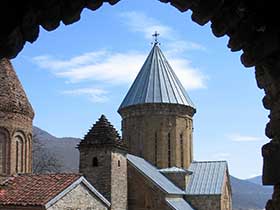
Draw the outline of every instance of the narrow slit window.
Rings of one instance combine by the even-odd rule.
[[[171,144],[170,133],[168,133],[168,167],[171,167]]]
[[[94,157],[92,162],[92,166],[95,167],[99,166],[98,165],[98,161],[97,157]]]
[[[184,149],[183,138],[183,134],[180,134],[180,141],[181,155],[181,166],[183,169],[184,165]]]
[[[154,147],[155,151],[155,155],[154,153],[155,157],[155,166],[157,166],[157,156],[158,156],[157,152],[158,154],[157,149],[158,141],[157,136],[157,132],[155,132],[155,149]]]

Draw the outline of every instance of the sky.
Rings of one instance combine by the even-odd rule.
[[[261,102],[264,95],[263,91],[257,88],[253,68],[244,68],[240,61],[241,52],[231,52],[227,47],[228,37],[216,38],[211,32],[210,23],[202,27],[191,21],[191,11],[182,13],[172,6],[157,1],[143,0],[139,1],[123,0],[114,6],[105,4],[95,12],[84,8],[79,22],[66,26],[62,24],[54,31],[48,32],[41,28],[39,37],[35,43],[26,45],[19,55],[12,62],[36,113],[34,125],[58,137],[75,137],[82,138],[103,113],[120,132],[121,119],[117,110],[151,49],[152,35],[155,31],[159,32],[160,47],[169,62],[196,106],[197,112],[194,117],[194,160],[228,160],[230,174],[242,179],[253,177],[261,174],[262,167],[261,146],[269,141],[264,134],[265,125],[268,120],[268,111],[264,109]]]

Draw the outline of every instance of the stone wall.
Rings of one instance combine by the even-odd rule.
[[[3,180],[7,177],[16,173],[32,173],[32,119],[21,114],[15,113],[6,113],[0,112],[0,132],[2,137],[0,142],[1,146],[0,150],[1,162],[0,179]],[[17,145],[17,141],[22,141],[20,152],[20,157],[16,158]],[[21,167],[16,168],[16,160],[20,161]]]
[[[74,210],[80,209],[81,210],[89,210],[89,208],[92,210],[108,210],[107,206],[98,198],[86,188],[83,184],[79,184],[79,185],[69,192],[63,197],[59,200],[53,205],[50,207],[46,209],[49,210],[63,210],[69,208],[73,209]]]
[[[142,157],[154,165],[160,168],[172,167],[173,166],[188,168],[193,157],[192,140],[193,125],[192,118],[195,111],[193,108],[187,106],[171,104],[144,104],[127,107],[119,111],[122,117],[122,124],[123,140],[128,143],[129,153]],[[170,145],[168,142],[169,136],[170,134]]]
[[[128,209],[131,210],[146,210],[150,209],[167,210],[171,210],[171,209],[168,205],[165,200],[165,194],[161,191],[154,184],[150,182],[132,166],[128,163]]]
[[[111,170],[111,202],[112,210],[126,210],[127,208],[127,163],[126,154],[121,151],[117,150],[118,151],[112,151],[112,157],[111,155],[112,161]]]
[[[17,173],[28,173],[32,172],[32,121],[34,117],[34,112],[30,103],[29,102],[24,90],[10,61],[4,58],[5,59],[0,59],[0,135],[0,181],[4,180],[7,177]]]
[[[127,167],[126,152],[117,148],[109,146],[96,146],[80,147],[80,171],[93,186],[107,199],[111,202],[113,210],[127,210]],[[97,166],[93,166],[93,159],[97,157]]]
[[[84,147],[80,148],[80,159],[79,172],[82,173],[89,182],[107,199],[110,201],[111,199],[111,151],[108,149],[104,147],[93,147],[87,146],[89,147]],[[93,166],[93,159],[97,157],[97,166]]]
[[[193,209],[206,210],[223,210],[221,207],[221,196],[219,195],[187,195],[189,196],[185,196],[186,201],[192,206],[195,208]]]
[[[225,175],[224,185],[222,190],[221,201],[221,209],[224,210],[232,210],[232,195],[230,183],[228,172],[226,176]]]
[[[1,209],[6,210],[46,210],[44,207],[40,206],[8,206],[4,205],[6,206],[0,206],[0,209],[3,210]]]

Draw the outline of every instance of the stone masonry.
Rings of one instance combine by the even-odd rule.
[[[165,104],[161,103],[155,104],[140,104],[127,107],[120,110],[119,111],[122,117],[122,125],[123,139],[128,145],[129,153],[135,155],[142,157],[159,168],[166,168],[175,166],[177,167],[188,168],[193,158],[193,123],[192,118],[195,112],[195,111],[192,107],[176,104]]]
[[[111,202],[112,209],[117,210],[123,210],[127,209],[127,172],[126,149],[114,127],[107,120],[103,114],[100,119],[96,123],[80,143],[79,145],[80,155],[80,165],[79,167],[80,171],[93,186],[106,198]]]
[[[21,84],[9,60],[7,59],[1,59],[0,62],[0,129],[0,181],[4,180],[7,177],[16,173],[30,173],[32,170],[32,121],[34,117],[34,113]]]
[[[129,186],[128,193],[128,209],[131,210],[148,210],[146,209],[170,210],[170,207],[168,205],[165,200],[166,194],[162,191],[155,185],[149,181],[132,166],[129,163],[128,168],[128,182]]]
[[[106,210],[108,209],[96,196],[89,192],[89,190],[81,183],[76,187],[59,200],[55,204],[45,210],[61,210],[68,209],[93,210]]]

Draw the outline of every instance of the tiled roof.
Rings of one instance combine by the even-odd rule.
[[[224,180],[225,177],[228,169],[226,161],[195,161],[191,163],[189,170],[193,172],[193,173],[194,174],[190,175],[190,179],[186,188],[186,194],[191,195],[220,195],[222,192],[222,188]]]
[[[174,194],[181,195],[186,193],[180,189],[176,186],[168,179],[162,174],[159,172],[157,168],[152,165],[142,158],[129,154],[127,156],[128,161],[140,172],[146,177],[163,190],[169,194]]]
[[[184,88],[175,74],[167,60],[160,49],[156,43],[152,49],[147,58],[131,87],[128,92],[119,108],[119,110],[132,105],[142,104],[149,103],[158,103],[179,104],[189,106],[195,108],[193,103],[187,94]]]
[[[25,92],[21,84],[11,63],[8,59],[4,58],[0,60],[0,111],[4,112],[17,113],[25,115],[31,118],[31,120],[34,116],[34,112],[30,103],[29,102]]]
[[[74,182],[82,176],[79,174],[21,174],[23,175],[18,175],[8,178],[5,182],[0,185],[0,205],[25,205],[40,206],[44,205],[64,190]]]
[[[107,119],[105,115],[101,115],[101,116],[98,120],[92,127],[85,136],[83,140],[81,141],[79,146],[88,145],[97,145],[110,144],[118,146],[125,148],[125,146],[119,135],[117,131],[113,126]]]
[[[173,208],[171,209],[178,210],[193,210],[193,208],[182,198],[166,198],[166,202]]]

